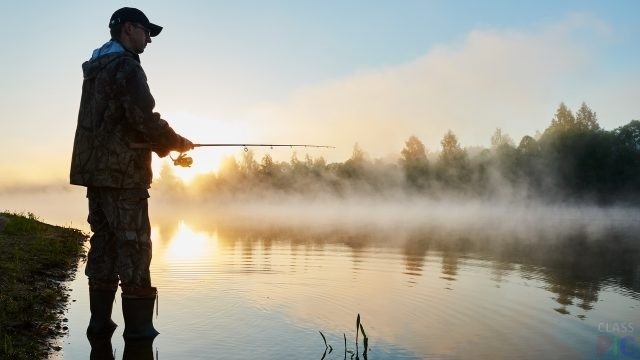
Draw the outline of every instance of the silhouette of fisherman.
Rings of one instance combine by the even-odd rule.
[[[91,58],[82,65],[84,78],[70,171],[70,184],[86,186],[89,209],[88,220],[92,233],[86,269],[89,285],[91,317],[86,335],[91,338],[110,337],[117,326],[111,319],[112,306],[119,282],[122,290],[122,309],[125,325],[123,336],[125,340],[140,339],[153,339],[158,333],[152,323],[154,304],[157,297],[157,289],[151,286],[149,267],[152,255],[147,201],[152,178],[151,163],[152,151],[163,157],[173,150],[183,152],[193,148],[193,143],[175,132],[154,110],[155,102],[148,87],[146,75],[141,66],[139,56],[151,40],[161,32],[162,27],[150,22],[143,12],[137,9],[125,7],[114,12],[109,21],[111,39],[93,52]],[[131,143],[151,143],[150,149],[131,148]]]

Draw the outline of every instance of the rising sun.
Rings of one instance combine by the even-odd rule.
[[[176,152],[172,152],[169,156],[161,159],[155,158],[153,162],[154,179],[160,179],[164,176],[174,176],[181,180],[184,184],[188,185],[196,176],[214,173],[217,173],[224,158],[231,155],[238,149],[209,149],[205,150],[199,149],[195,149],[185,154],[193,160],[192,164],[188,167],[176,166],[172,159],[176,159],[180,154]]]

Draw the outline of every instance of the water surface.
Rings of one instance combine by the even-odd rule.
[[[143,352],[160,359],[344,359],[344,336],[349,350],[356,351],[356,317],[359,313],[369,341],[367,359],[474,359],[478,358],[557,359],[617,359],[640,358],[640,278],[637,211],[628,209],[549,209],[525,212],[521,206],[469,210],[470,205],[428,210],[407,203],[409,217],[391,205],[380,208],[365,204],[335,206],[332,211],[299,208],[297,212],[277,213],[281,206],[268,205],[272,211],[191,211],[157,202],[152,205],[153,241],[152,281],[159,290],[159,316],[153,321],[161,334]],[[63,359],[87,359],[92,349],[84,334],[89,317],[86,281],[83,262],[75,279],[70,284],[72,301],[67,312],[69,333],[61,341]],[[118,359],[124,358],[125,344],[121,336],[124,327],[118,294],[113,318],[119,325],[106,349]],[[77,224],[82,222],[83,210],[66,214],[52,213]],[[326,354],[320,330],[334,350]],[[358,357],[363,359],[362,333],[359,334]]]

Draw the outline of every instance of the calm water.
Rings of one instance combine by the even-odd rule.
[[[355,351],[356,317],[359,313],[369,341],[368,359],[474,359],[478,358],[561,359],[640,359],[640,225],[637,211],[626,209],[611,211],[594,210],[575,212],[569,209],[518,212],[521,207],[463,213],[473,205],[442,208],[423,211],[411,219],[390,205],[378,207],[367,204],[337,206],[322,214],[298,207],[298,213],[273,214],[279,206],[269,204],[271,211],[193,211],[152,201],[154,252],[151,271],[154,285],[159,288],[159,316],[153,321],[161,334],[146,348],[127,347],[127,356],[132,349],[157,359],[322,359],[345,359],[344,335],[347,340],[347,349]],[[63,359],[88,359],[92,348],[84,334],[89,317],[86,281],[81,262],[78,275],[70,284],[72,301],[67,312],[69,333],[61,341]],[[45,221],[84,226],[84,199],[75,192],[67,204],[68,213],[41,208]],[[115,359],[142,357],[124,357],[125,345],[121,337],[124,326],[118,294],[113,318],[119,325],[104,353],[115,353]],[[1,199],[8,209],[19,206],[7,195]],[[320,330],[334,350],[326,354]],[[360,360],[364,358],[361,333],[358,346]],[[408,213],[414,214],[422,210],[409,206]]]

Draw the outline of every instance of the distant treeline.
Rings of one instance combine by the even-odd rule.
[[[343,163],[327,163],[322,157],[314,158],[307,155],[301,160],[295,152],[289,162],[276,162],[268,154],[258,161],[252,151],[244,152],[240,161],[233,157],[226,158],[217,174],[201,175],[190,184],[188,192],[201,195],[274,191],[282,193],[307,194],[329,193],[334,195],[365,194],[394,195],[399,191],[410,194],[416,193],[434,197],[454,195],[484,197],[506,196],[537,197],[549,200],[592,200],[603,202],[640,199],[640,121],[634,120],[609,132],[601,128],[595,113],[584,102],[575,114],[562,102],[547,129],[533,136],[524,136],[517,144],[498,128],[491,138],[491,148],[463,148],[452,131],[448,131],[441,140],[439,152],[428,152],[423,143],[415,136],[409,137],[396,162],[372,160],[357,143],[354,147],[352,156]],[[158,186],[180,192],[187,191],[169,168],[163,168]]]

